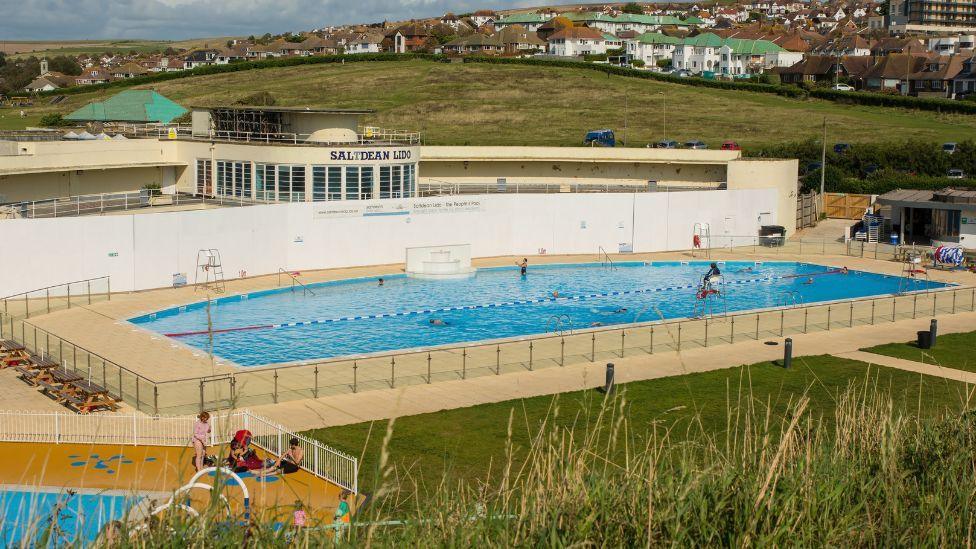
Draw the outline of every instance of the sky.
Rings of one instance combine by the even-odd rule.
[[[275,34],[352,23],[365,23],[437,16],[447,12],[462,13],[483,9],[505,9],[561,3],[556,0],[0,0],[0,40],[55,40],[119,38],[180,39],[207,37],[260,35],[269,32]]]

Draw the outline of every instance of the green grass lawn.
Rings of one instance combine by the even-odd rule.
[[[938,335],[936,345],[931,349],[925,350],[918,348],[917,342],[887,344],[869,348],[863,350],[868,352],[930,364],[935,364],[947,368],[976,372],[976,332]]]
[[[309,65],[195,77],[151,84],[154,89],[184,105],[210,105],[231,103],[260,90],[272,93],[282,106],[369,108],[377,110],[364,123],[385,127],[423,131],[426,145],[579,145],[587,129],[612,128],[628,145],[640,147],[665,137],[682,141],[700,137],[713,148],[730,138],[746,147],[820,137],[823,117],[828,120],[828,140],[856,143],[902,141],[914,138],[940,142],[976,139],[976,117],[888,108],[845,105],[817,100],[797,100],[767,94],[711,89],[603,74],[581,69],[509,65],[438,63],[416,60],[408,61]],[[53,106],[41,102],[31,110],[32,117],[49,112],[67,113],[117,91],[72,95],[64,104]]]
[[[965,390],[963,384],[882,367],[869,367],[865,363],[828,356],[798,358],[789,371],[768,362],[717,371],[631,383],[619,386],[618,394],[625,399],[628,425],[638,442],[656,426],[658,433],[671,426],[674,440],[697,439],[703,432],[721,444],[730,418],[754,408],[756,417],[763,417],[770,411],[775,422],[804,393],[810,397],[810,411],[828,426],[832,424],[837,396],[852,384],[863,386],[869,375],[878,388],[891,392],[897,408],[927,416],[964,408]],[[398,466],[400,474],[414,475],[429,486],[445,478],[471,480],[497,474],[504,459],[510,413],[512,417],[511,437],[516,455],[527,447],[544,419],[580,434],[586,432],[585,426],[597,416],[604,402],[602,394],[594,390],[497,403],[396,419],[389,450],[390,457]],[[382,421],[312,431],[305,433],[362,459],[360,480],[367,488],[374,484],[376,467],[388,422]]]

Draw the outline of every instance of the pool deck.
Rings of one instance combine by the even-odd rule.
[[[159,505],[166,503],[173,491],[187,483],[193,474],[192,460],[193,452],[191,448],[147,446],[71,444],[0,443],[0,450],[7,466],[0,468],[0,485],[19,488],[28,487],[42,488],[53,487],[58,490],[76,489],[91,493],[104,492],[145,495]],[[271,475],[263,480],[252,474],[245,474],[243,480],[249,491],[252,510],[258,515],[273,520],[288,521],[296,501],[301,499],[312,520],[326,524],[330,522],[339,498],[340,488],[301,470],[291,475]],[[229,485],[223,492],[237,513],[242,509],[241,491]],[[195,508],[201,511],[204,491],[198,490],[192,493]],[[216,453],[221,449],[211,448],[207,453]],[[206,477],[201,482],[212,484]]]
[[[357,393],[252,406],[253,410],[295,429],[336,425],[555,392],[597,385],[602,376],[602,361],[596,363],[569,364],[565,367],[515,373],[391,389],[363,390]],[[30,318],[31,323],[157,382],[252,370],[210,358],[202,352],[130,324],[125,319],[145,313],[205,300],[206,292],[189,287],[114,294],[110,300]],[[722,346],[718,353],[713,349],[695,349],[615,359],[621,381],[731,366],[775,358],[781,351],[754,340]],[[920,319],[795,336],[798,354],[851,351],[870,344],[914,339],[914,331],[929,321]],[[841,255],[793,254],[761,249],[754,253],[712,251],[712,260],[743,261],[799,261],[900,276],[902,263]],[[359,277],[378,277],[402,272],[402,265],[368,266],[301,273],[301,279],[305,284]],[[224,296],[276,288],[279,280],[275,275],[227,281]],[[686,252],[613,255],[614,261],[705,261],[700,251],[695,258]],[[34,395],[20,390],[7,408],[48,410],[57,405],[20,383]],[[968,287],[976,285],[976,274],[932,270],[929,279]],[[577,256],[530,256],[530,273],[533,265],[556,263],[578,263],[599,261],[595,255]],[[959,331],[976,326],[976,315],[957,313],[943,321],[945,333],[960,322]],[[518,257],[501,257],[474,260],[476,267],[513,266]],[[283,375],[280,382],[283,389],[306,389],[308,380],[290,379]],[[566,347],[567,353],[589,354],[586,350]],[[417,356],[415,369],[420,372],[422,359]],[[292,282],[282,276],[282,286]],[[12,374],[2,370],[0,379]]]

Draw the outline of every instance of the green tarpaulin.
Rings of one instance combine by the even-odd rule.
[[[151,122],[168,123],[187,112],[185,108],[152,90],[126,90],[104,101],[91,103],[66,116],[64,119],[78,121],[100,121]]]

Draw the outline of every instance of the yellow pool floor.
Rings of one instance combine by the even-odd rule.
[[[0,443],[0,485],[39,487],[49,491],[53,489],[125,492],[152,498],[158,504],[166,503],[173,491],[186,484],[193,475],[193,451],[189,448],[149,446],[72,444]],[[303,470],[287,475],[275,474],[262,478],[252,473],[241,475],[249,492],[251,508],[257,518],[289,521],[297,500],[302,502],[312,524],[330,523],[342,489]],[[237,513],[242,509],[242,491],[232,484],[222,491]],[[201,510],[207,491],[196,491],[192,498],[194,507]],[[214,484],[216,478],[205,476],[197,482]],[[219,455],[223,448],[208,448],[208,454]],[[268,457],[258,450],[262,458]]]

